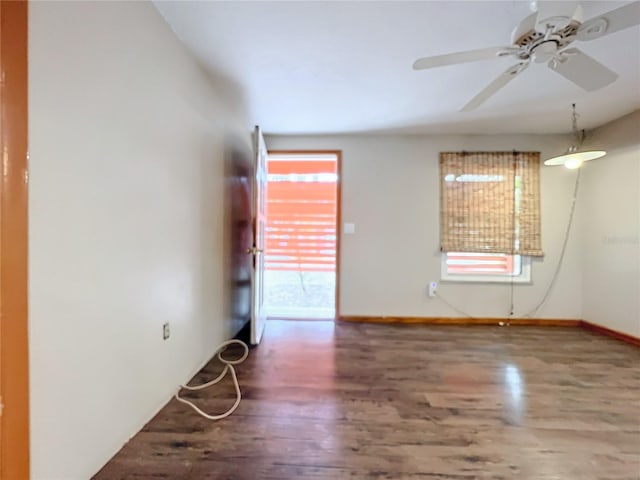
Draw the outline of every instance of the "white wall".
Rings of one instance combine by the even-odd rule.
[[[440,280],[438,155],[440,151],[463,150],[504,150],[541,151],[543,159],[559,153],[567,146],[568,136],[320,136],[316,137],[272,136],[267,138],[268,148],[275,150],[298,149],[342,149],[342,221],[356,223],[356,234],[341,236],[342,258],[340,266],[340,314],[345,315],[397,316],[462,316],[437,299],[428,299],[426,291],[429,280]],[[515,317],[526,315],[541,301],[556,268],[567,225],[576,174],[563,168],[544,167],[542,171],[542,230],[545,259],[533,263],[532,285],[515,285]],[[579,237],[573,228],[563,266],[556,284],[547,301],[533,317],[581,319],[581,259]],[[508,317],[510,304],[510,284],[478,284],[440,283],[439,293],[456,307],[471,315],[479,317]]]
[[[594,134],[590,145],[608,150],[607,156],[584,165],[579,197],[582,238],[584,243],[583,252],[584,291],[583,298],[583,319],[640,338],[640,110],[599,128]]]
[[[29,69],[30,121],[30,334],[32,479],[88,479],[172,396],[178,384],[186,381],[212,354],[215,347],[232,333],[225,302],[225,240],[223,229],[223,159],[228,136],[237,134],[243,148],[250,148],[250,135],[240,109],[230,108],[235,100],[202,72],[151,4],[138,2],[31,2],[30,7]],[[162,323],[171,321],[172,337],[162,341]]]

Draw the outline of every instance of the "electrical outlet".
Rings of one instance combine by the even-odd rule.
[[[429,283],[428,294],[429,297],[432,298],[436,296],[437,286],[437,282],[433,281]]]
[[[163,324],[163,339],[166,340],[170,337],[170,325],[168,322]]]

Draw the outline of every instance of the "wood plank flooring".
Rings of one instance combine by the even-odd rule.
[[[203,419],[185,405],[173,400],[93,478],[97,479],[188,479],[287,480],[291,479],[552,480],[640,480],[640,349],[578,328],[423,326],[358,324],[323,322],[269,321],[263,342],[237,370],[244,399],[234,415],[217,423]],[[211,413],[221,413],[233,403],[234,391],[230,380],[211,390],[188,395]],[[192,381],[197,384],[214,377],[222,368],[214,360]]]

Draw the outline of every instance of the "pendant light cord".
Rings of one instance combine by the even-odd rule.
[[[524,315],[525,318],[529,318],[533,315],[537,314],[538,310],[545,304],[556,282],[560,272],[566,252],[571,229],[574,217],[576,203],[582,169],[578,169],[577,172],[573,194],[572,203],[570,211],[569,218],[565,234],[561,251],[555,271],[542,299],[531,311]]]
[[[516,225],[517,217],[516,208],[518,204],[517,174],[517,170],[518,152],[514,150],[512,164],[513,170],[512,179],[513,177],[512,193],[513,191],[512,214],[511,225],[512,229],[511,248],[511,256],[512,268],[510,274],[510,304],[508,318],[511,319],[514,314],[514,309],[515,281],[513,267],[514,258],[516,253],[516,232],[517,230]]]
[[[577,121],[579,117],[576,111],[576,105],[574,102],[572,105],[572,132],[574,136],[575,140],[575,144],[568,150],[576,151],[580,151],[585,139],[586,134],[584,129],[580,131],[578,130]]]

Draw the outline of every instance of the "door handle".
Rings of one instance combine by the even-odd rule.
[[[265,250],[254,247],[251,247],[246,249],[246,253],[256,255],[260,253],[264,253],[262,252]]]

